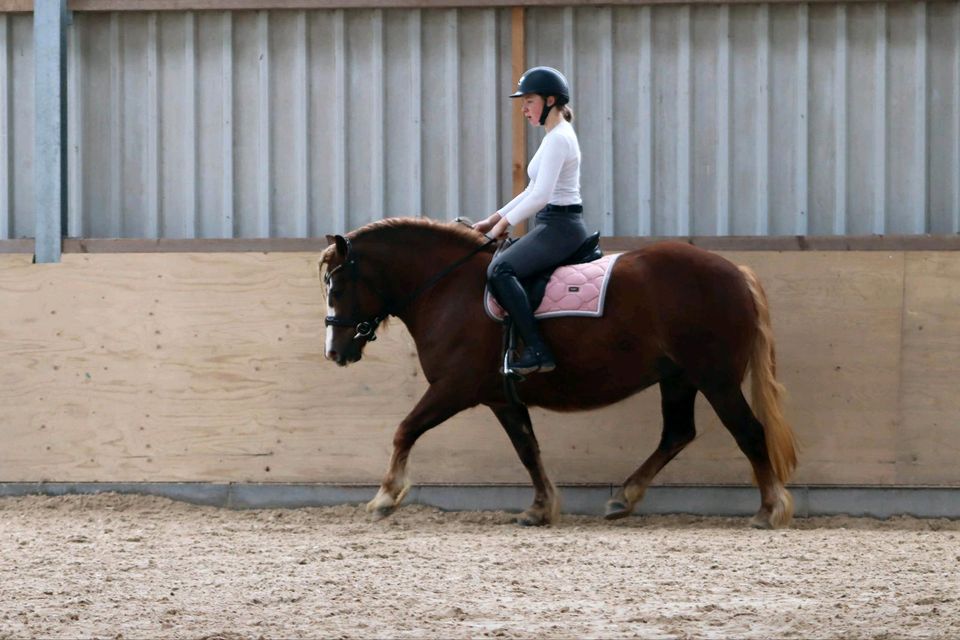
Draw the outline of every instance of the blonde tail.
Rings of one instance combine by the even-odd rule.
[[[797,464],[797,442],[795,434],[783,415],[782,404],[786,389],[776,379],[775,342],[773,334],[767,298],[759,279],[749,267],[740,266],[754,301],[757,312],[757,334],[750,362],[752,385],[752,408],[763,427],[769,456],[774,471],[782,483],[787,483]]]

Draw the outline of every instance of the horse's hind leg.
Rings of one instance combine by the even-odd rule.
[[[637,503],[639,503],[650,483],[659,471],[688,444],[695,438],[694,407],[697,389],[680,374],[663,380],[660,384],[663,421],[662,435],[657,448],[637,470],[629,477],[621,488],[606,504],[605,518],[612,520],[622,518],[630,514]]]
[[[773,469],[768,452],[765,434],[762,424],[758,421],[742,393],[739,385],[731,385],[721,390],[703,391],[726,428],[731,432],[740,448],[750,461],[761,493],[761,507],[751,521],[752,526],[760,528],[774,528],[788,524],[793,515],[793,499]]]
[[[524,405],[493,405],[491,408],[507,433],[521,461],[529,473],[535,489],[534,503],[517,518],[517,523],[524,526],[538,526],[554,523],[558,520],[560,503],[555,487],[549,479],[543,466],[538,443],[534,434],[528,410]]]

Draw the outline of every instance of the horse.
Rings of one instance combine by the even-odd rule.
[[[695,438],[694,405],[698,392],[704,395],[751,465],[761,500],[750,524],[761,529],[787,526],[793,515],[793,498],[785,486],[797,463],[797,440],[781,409],[785,388],[776,380],[775,345],[766,295],[755,272],[713,253],[682,242],[666,241],[625,253],[614,263],[602,318],[563,317],[541,321],[541,330],[555,352],[556,370],[533,375],[516,385],[516,399],[508,394],[499,369],[503,327],[485,314],[483,306],[487,267],[495,250],[490,239],[462,224],[418,218],[391,218],[373,222],[345,235],[330,235],[319,265],[328,304],[325,357],[343,367],[361,360],[365,346],[376,339],[376,328],[390,316],[400,319],[412,335],[428,388],[395,430],[392,456],[378,492],[366,507],[377,520],[394,513],[409,490],[406,461],[418,437],[461,411],[481,404],[490,408],[506,432],[535,489],[533,504],[516,518],[520,525],[550,525],[559,519],[559,495],[545,471],[527,407],[536,406],[558,411],[588,410],[615,403],[657,383],[661,392],[662,430],[658,446],[605,504],[605,517],[612,520],[629,516],[658,472]],[[742,382],[751,371],[752,406],[743,397]]]

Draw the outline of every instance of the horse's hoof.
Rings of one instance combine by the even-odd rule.
[[[753,528],[758,529],[768,530],[775,529],[769,518],[769,516],[761,516],[759,513],[751,518],[749,525]]]
[[[395,507],[385,507],[379,507],[372,510],[372,517],[373,521],[379,521],[384,519],[390,516],[396,511]]]
[[[621,519],[630,515],[633,509],[621,501],[609,501],[606,506],[604,517],[607,520],[616,520]]]
[[[524,527],[546,526],[549,522],[542,516],[535,515],[527,512],[524,512],[519,515],[515,521],[517,525]]]
[[[375,499],[367,503],[366,507],[366,511],[371,514],[372,521],[379,521],[391,515],[397,508],[397,503],[391,500],[385,499],[387,497],[378,495]]]

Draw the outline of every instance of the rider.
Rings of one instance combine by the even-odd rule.
[[[487,271],[490,289],[502,307],[509,313],[525,344],[522,354],[509,367],[520,374],[552,371],[556,366],[551,351],[539,333],[530,303],[520,280],[555,266],[574,253],[587,237],[580,194],[580,150],[577,136],[572,126],[573,114],[567,104],[570,99],[569,85],[562,73],[551,67],[539,66],[530,69],[520,78],[517,90],[509,98],[521,98],[524,117],[534,126],[544,126],[547,132],[528,166],[529,183],[525,190],[493,214],[474,225],[475,229],[497,238],[505,235],[510,227],[536,214],[537,225],[494,258]]]

